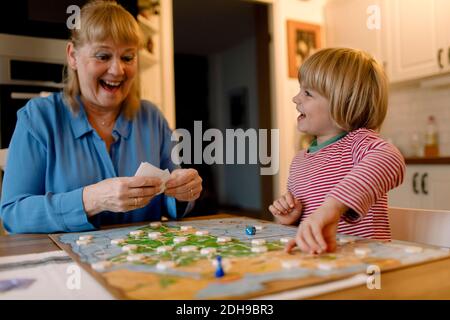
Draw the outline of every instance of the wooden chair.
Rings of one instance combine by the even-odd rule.
[[[0,196],[1,196],[2,178],[3,172],[5,168],[8,149],[0,149]],[[0,218],[0,235],[4,235],[5,233],[1,220]]]
[[[440,210],[428,210],[391,207],[389,210],[389,215],[392,232],[392,238],[396,240],[401,240],[433,245],[450,248],[450,211]]]

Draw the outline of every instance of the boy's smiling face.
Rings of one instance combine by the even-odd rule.
[[[328,99],[321,95],[317,91],[302,86],[299,93],[293,97],[293,101],[296,105],[296,109],[300,114],[297,119],[297,129],[301,132],[316,136],[318,143],[321,143],[343,132],[343,130],[337,126],[330,116],[330,107]]]

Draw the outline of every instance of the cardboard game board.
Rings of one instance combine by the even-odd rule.
[[[147,225],[90,232],[52,235],[50,237],[75,260],[90,273],[116,297],[126,299],[246,299],[346,278],[361,273],[365,273],[369,265],[376,265],[383,271],[448,257],[449,252],[438,248],[395,241],[386,243],[342,235],[338,235],[338,250],[333,254],[311,255],[295,251],[292,255],[284,252],[284,241],[295,236],[296,228],[259,220],[241,217],[232,218],[211,219],[177,222],[163,222],[161,226],[146,224]],[[223,277],[216,277],[217,265],[216,255],[222,256]],[[248,235],[245,230],[248,225],[259,227],[255,235]]]

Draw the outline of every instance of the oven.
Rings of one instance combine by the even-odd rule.
[[[21,59],[16,59],[8,57],[0,56],[0,149],[8,148],[17,120],[16,113],[21,108],[32,98],[40,96],[45,96],[52,92],[56,92],[61,90],[63,86],[63,74],[64,66],[63,64],[32,61]]]

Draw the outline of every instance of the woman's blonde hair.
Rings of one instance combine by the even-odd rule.
[[[70,42],[71,41],[75,49],[80,48],[86,44],[106,41],[111,39],[115,44],[131,44],[136,45],[141,48],[143,41],[143,37],[139,27],[133,16],[120,5],[113,1],[96,0],[88,3],[81,9],[80,20],[81,29],[72,29]],[[68,66],[64,89],[64,97],[72,112],[76,113],[80,107],[78,98],[81,93],[77,71]],[[140,106],[140,97],[138,76],[136,76],[129,93],[122,105],[123,111],[128,118],[132,118]]]
[[[298,77],[301,86],[315,90],[329,100],[331,117],[337,125],[346,131],[350,131],[360,128],[364,128],[378,130],[381,126],[387,113],[388,97],[388,84],[386,74],[376,60],[363,51],[346,48],[328,48],[319,51],[308,58],[301,66]]]

